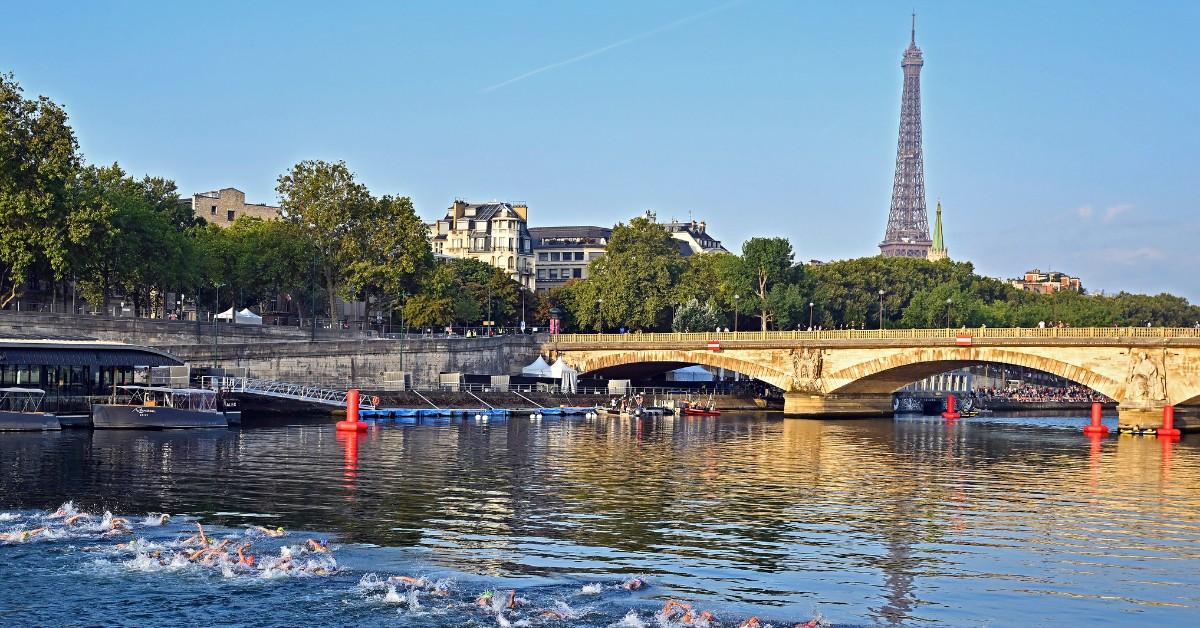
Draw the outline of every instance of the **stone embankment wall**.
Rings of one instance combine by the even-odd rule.
[[[196,366],[213,365],[224,368],[247,368],[251,377],[301,384],[310,384],[336,388],[357,387],[367,389],[388,388],[388,373],[409,372],[414,386],[429,386],[437,384],[441,373],[459,372],[473,374],[519,374],[521,368],[538,358],[543,338],[530,335],[513,335],[491,338],[424,338],[403,340],[381,339],[276,343],[221,343],[215,346],[202,344],[162,345],[157,346]]]
[[[178,321],[124,317],[93,316],[31,312],[17,312],[6,310],[0,312],[0,337],[35,338],[86,338],[151,346],[159,348],[169,345],[210,344],[216,339],[217,343],[236,342],[292,342],[309,340],[312,331],[298,327],[237,325],[220,321],[214,328],[210,322]],[[356,331],[317,329],[317,339],[363,338],[369,335]]]

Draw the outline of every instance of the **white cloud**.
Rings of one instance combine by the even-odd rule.
[[[1103,222],[1108,223],[1112,222],[1118,216],[1132,210],[1135,206],[1131,203],[1123,203],[1108,207],[1105,211]]]
[[[1093,208],[1089,205],[1084,205],[1076,209],[1076,214],[1081,218],[1085,220],[1090,219],[1093,213]]]
[[[1102,260],[1120,264],[1135,264],[1143,262],[1162,260],[1167,256],[1164,251],[1156,247],[1144,246],[1145,247],[1125,248],[1112,248],[1104,250],[1102,254]]]

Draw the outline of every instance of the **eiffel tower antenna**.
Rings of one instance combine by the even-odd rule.
[[[915,43],[915,10],[912,17],[911,45],[904,51],[901,64],[903,75],[902,102],[893,189],[885,237],[880,245],[881,255],[926,258],[933,243],[930,237],[926,203],[923,162],[920,86],[920,73],[923,66],[923,54]]]

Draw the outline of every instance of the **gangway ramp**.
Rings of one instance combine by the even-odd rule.
[[[281,399],[285,399],[338,407],[346,407],[348,391],[245,377],[206,376],[200,379],[203,388]],[[370,402],[370,398],[360,398],[359,408],[372,410],[377,407]]]

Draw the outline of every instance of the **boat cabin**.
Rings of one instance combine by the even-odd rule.
[[[43,389],[31,388],[9,387],[0,389],[0,412],[35,413],[42,413],[41,407],[46,393]]]
[[[112,404],[151,407],[162,407],[186,410],[217,411],[217,392],[212,390],[189,388],[172,388],[134,385],[114,386]]]

